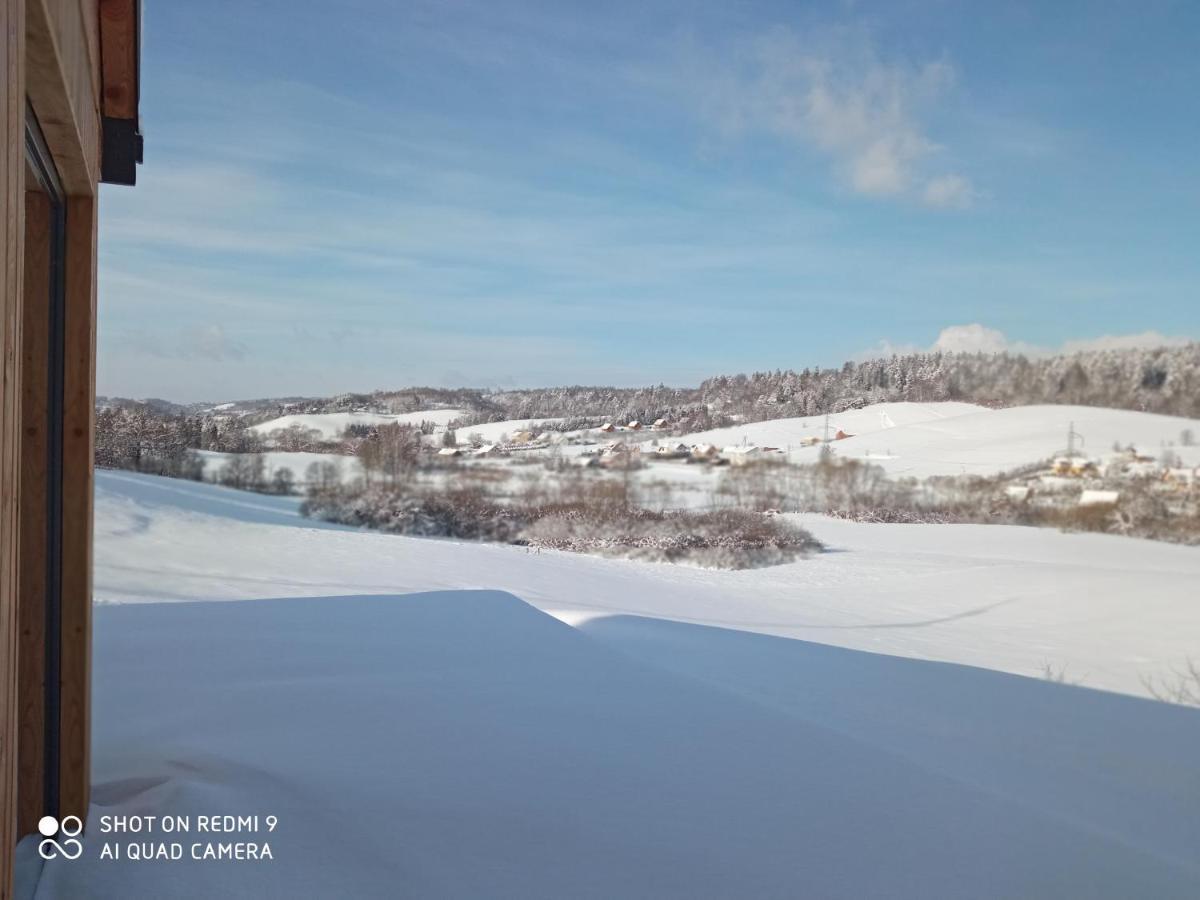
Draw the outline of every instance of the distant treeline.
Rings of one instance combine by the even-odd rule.
[[[395,414],[439,407],[461,407],[466,414],[451,425],[458,430],[493,421],[563,419],[562,428],[586,428],[609,420],[617,422],[667,420],[678,434],[744,422],[787,417],[808,417],[882,401],[966,401],[986,405],[1073,404],[1137,410],[1188,417],[1200,417],[1200,343],[1175,348],[1110,350],[1038,359],[1017,355],[920,353],[843,364],[840,368],[768,371],[709,378],[695,388],[650,387],[632,388],[571,386],[505,391],[423,388],[278,402],[256,401],[221,410],[177,406],[164,401],[106,400],[97,413],[96,459],[99,465],[172,474],[191,465],[185,450],[200,449],[239,453],[262,450],[262,440],[248,427],[285,414],[363,410]],[[295,428],[274,437],[279,449],[354,452],[367,434],[347,434],[348,445],[325,441],[306,429]]]
[[[824,414],[853,406],[886,401],[966,401],[992,406],[1071,404],[1119,408],[1190,417],[1200,416],[1200,343],[1177,348],[1099,351],[1034,360],[1021,355],[920,353],[846,363],[840,368],[768,371],[709,378],[695,388],[648,387],[644,388],[564,387],[496,392],[483,395],[474,422],[519,419],[573,418],[653,421],[658,418],[686,425],[687,432],[740,421]]]

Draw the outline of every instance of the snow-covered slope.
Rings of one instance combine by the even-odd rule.
[[[614,620],[605,628],[575,630],[505,594],[448,592],[405,596],[334,596],[225,604],[162,604],[101,609],[96,616],[95,799],[83,860],[48,862],[37,895],[42,898],[487,897],[657,898],[804,897],[838,898],[1189,897],[1200,885],[1191,839],[1198,821],[1194,760],[1200,717],[1180,709],[981,671],[831,651],[804,643],[673,624]],[[99,814],[218,815],[224,812],[279,817],[271,835],[137,834],[125,841],[180,840],[187,850],[178,863],[99,860]],[[268,841],[271,861],[212,863],[190,859],[193,841]],[[709,671],[691,672],[698,654],[715,661]]]
[[[829,416],[829,436],[833,437],[839,429],[851,434],[866,434],[893,429],[900,426],[941,421],[968,414],[989,412],[986,408],[974,404],[955,402],[926,403],[897,402],[877,404]],[[805,438],[824,438],[826,421],[824,416],[776,419],[691,434],[681,438],[670,438],[691,444],[710,443],[720,447],[745,443],[782,448],[797,448]]]
[[[838,456],[871,460],[896,476],[928,477],[936,475],[991,474],[1044,460],[1065,451],[1070,424],[1084,439],[1078,450],[1100,458],[1111,454],[1114,443],[1133,444],[1146,453],[1157,454],[1168,444],[1178,444],[1185,429],[1200,438],[1200,421],[1132,411],[1062,405],[1030,406],[992,410],[961,403],[886,403],[829,417],[831,436],[840,429],[853,436],[832,444]],[[713,443],[719,446],[744,443],[792,449],[791,458],[798,463],[816,461],[820,447],[798,448],[803,438],[824,436],[824,417],[781,419],[695,434],[679,439],[689,444]],[[1174,447],[1170,448],[1193,465],[1200,462],[1200,447]]]
[[[324,439],[334,439],[341,436],[348,425],[371,425],[395,423],[416,425],[428,421],[443,429],[449,422],[463,415],[465,411],[458,409],[436,409],[411,413],[397,414],[384,414],[361,412],[286,415],[251,427],[250,430],[266,437],[276,430],[283,429],[296,425],[318,431]]]
[[[1145,695],[1144,677],[1165,675],[1189,654],[1200,655],[1200,604],[1195,600],[1200,577],[1200,549],[1096,534],[1063,534],[1046,529],[977,525],[873,525],[800,517],[834,552],[781,567],[735,572],[603,559],[567,553],[530,554],[520,547],[410,538],[330,527],[298,517],[299,498],[261,496],[208,485],[116,472],[98,472],[95,593],[98,603],[238,599],[342,593],[388,593],[469,588],[506,590],[573,623],[598,615],[631,614],[755,631],[906,656],[957,662],[1037,677],[1047,662],[1091,686]]]
[[[555,423],[562,420],[553,418],[547,419],[535,419],[510,420],[467,426],[458,430],[457,436],[460,442],[472,435],[479,435],[484,442],[495,442],[505,435],[511,436],[520,431],[534,429],[539,425]]]
[[[1167,444],[1177,444],[1186,429],[1200,436],[1200,421],[1140,412],[1090,407],[1048,405],[1009,408],[902,426],[878,434],[863,434],[836,444],[838,454],[871,458],[894,474],[922,477],[943,474],[989,474],[1050,458],[1066,449],[1070,425],[1083,437],[1083,443],[1076,442],[1077,449],[1099,459],[1113,454],[1113,444],[1136,445],[1140,450],[1156,456]],[[1173,447],[1173,451],[1200,462],[1199,448]]]
[[[1200,715],[1193,710],[991,670],[1033,673],[1044,662],[1087,684],[1140,692],[1140,674],[1160,675],[1198,648],[1200,553],[1190,548],[995,526],[874,526],[807,520],[837,552],[768,571],[725,573],[368,533],[307,522],[296,515],[296,501],[104,471],[97,478],[94,803],[82,860],[46,863],[38,897],[495,896],[548,897],[1192,897],[1200,893],[1200,785],[1194,777]],[[100,861],[99,814],[226,814],[278,815],[269,863],[213,863]],[[275,597],[245,603],[146,602]],[[133,835],[138,841],[206,837]]]

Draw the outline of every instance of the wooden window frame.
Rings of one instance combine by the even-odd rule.
[[[27,341],[37,339],[36,351],[23,360],[23,422],[26,445],[23,449],[22,539],[38,549],[24,553],[19,612],[18,688],[20,720],[18,731],[18,834],[32,832],[42,815],[60,816],[63,524],[63,452],[66,294],[65,287],[67,202],[57,170],[33,108],[28,105],[25,123],[25,160],[36,184],[25,184],[26,203],[32,191],[44,196],[47,208],[38,234],[32,234],[26,207],[24,290],[24,325]],[[34,254],[46,271],[34,272],[27,267]],[[39,554],[42,558],[41,572],[27,564]],[[31,238],[43,246],[30,247]]]

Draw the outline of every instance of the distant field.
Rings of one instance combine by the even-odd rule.
[[[388,414],[357,412],[287,415],[250,427],[252,431],[265,437],[275,431],[297,425],[318,431],[324,439],[331,440],[341,436],[348,425],[373,425],[393,423],[416,425],[429,420],[442,430],[449,422],[464,415],[464,409],[439,409],[400,414]]]
[[[1059,405],[1016,407],[994,410],[963,403],[884,403],[828,417],[831,435],[840,429],[853,436],[832,445],[840,457],[863,459],[882,466],[890,475],[921,477],[967,474],[989,475],[1053,457],[1067,449],[1067,433],[1072,423],[1084,442],[1076,448],[1090,456],[1101,458],[1112,454],[1114,443],[1135,445],[1140,451],[1156,455],[1169,445],[1188,465],[1200,464],[1200,447],[1180,447],[1181,433],[1190,429],[1200,440],[1200,420],[1114,409]],[[812,462],[819,458],[820,447],[799,448],[803,438],[824,436],[824,416],[773,420],[672,438],[689,444],[712,443],[720,446],[748,443],[787,449],[793,462]]]

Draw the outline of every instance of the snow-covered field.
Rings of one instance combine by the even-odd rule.
[[[850,434],[863,435],[910,425],[941,421],[965,415],[990,411],[976,404],[956,402],[917,403],[911,401],[875,404],[829,416],[830,438],[840,429]],[[801,418],[782,418],[695,433],[680,439],[688,443],[712,443],[719,447],[747,443],[773,447],[798,449],[804,438],[823,438],[825,433],[825,416],[814,416]]]
[[[1112,454],[1113,443],[1136,445],[1139,450],[1156,456],[1166,445],[1177,445],[1184,430],[1200,435],[1200,421],[1132,411],[1061,405],[1029,406],[991,410],[964,403],[885,403],[830,416],[830,435],[840,429],[853,436],[833,444],[838,456],[870,460],[895,476],[923,477],[967,474],[990,475],[1050,458],[1066,450],[1068,429],[1072,426],[1086,441],[1075,449],[1100,459]],[[802,439],[824,436],[825,422],[822,416],[803,419],[779,419],[673,438],[688,444],[709,443],[722,446],[746,443],[791,450],[791,460],[801,463],[817,461],[820,447],[800,448]],[[1200,464],[1200,447],[1171,447],[1190,465]]]
[[[528,897],[1192,897],[1200,895],[1199,711],[1144,700],[1144,677],[1162,677],[1200,650],[1200,550],[1126,539],[997,526],[881,526],[806,519],[832,550],[812,560],[763,570],[731,573],[358,532],[298,519],[296,501],[123,473],[100,472],[97,484],[94,803],[83,860],[46,863],[38,897],[391,896]],[[111,813],[268,813],[281,817],[271,861],[118,863],[98,860],[97,815]],[[1037,678],[1044,665],[1084,688]]]
[[[440,429],[444,429],[447,424],[465,413],[460,409],[436,409],[402,414],[386,414],[363,412],[356,412],[286,415],[251,427],[250,430],[267,437],[274,431],[298,425],[304,428],[318,431],[323,439],[332,440],[341,436],[348,425],[373,425],[394,423],[416,425],[427,421],[432,422]]]
[[[568,553],[530,554],[520,547],[401,537],[338,527],[298,517],[299,498],[266,496],[189,482],[105,470],[98,473],[95,595],[98,603],[244,599],[341,593],[385,594],[462,589],[502,589],[572,623],[599,615],[638,615],[753,631],[884,653],[974,665],[1036,677],[1047,663],[1090,686],[1144,696],[1143,677],[1161,675],[1190,655],[1200,656],[1200,549],[1096,534],[1063,534],[1046,529],[977,525],[872,525],[805,516],[796,517],[832,549],[818,558],[764,569],[735,572],[597,558]]]
[[[556,423],[563,420],[554,418],[544,418],[542,419],[532,419],[510,420],[468,426],[458,429],[457,437],[461,444],[470,436],[477,435],[486,443],[496,442],[506,435],[510,438],[518,432],[535,428],[539,425]]]

